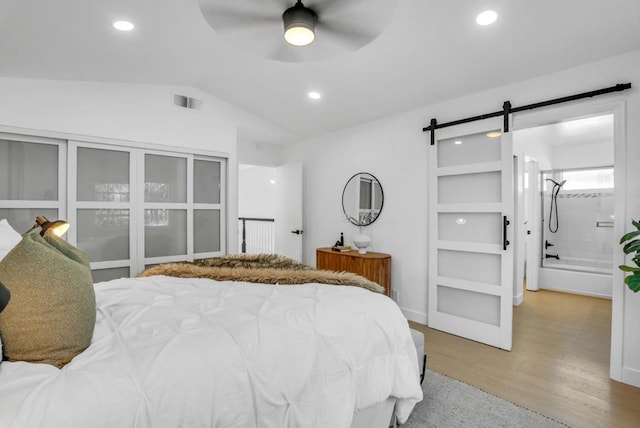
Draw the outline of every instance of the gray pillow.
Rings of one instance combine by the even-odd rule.
[[[49,232],[43,238],[35,233],[25,236],[0,262],[0,280],[11,292],[11,302],[0,315],[0,332],[4,347],[4,355],[7,360],[51,364],[60,368],[89,346],[93,332],[96,314],[95,295],[88,257],[78,249]]]

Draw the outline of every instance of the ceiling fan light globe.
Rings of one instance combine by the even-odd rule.
[[[304,46],[308,45],[314,41],[315,37],[314,31],[306,27],[300,26],[296,26],[290,28],[285,31],[284,36],[285,40],[290,44],[296,46]]]
[[[286,10],[282,15],[284,27],[284,39],[290,44],[296,46],[306,46],[313,42],[315,36],[314,32],[317,21],[317,14],[312,10],[304,6],[300,0],[293,6]]]

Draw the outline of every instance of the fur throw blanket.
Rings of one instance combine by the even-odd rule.
[[[160,264],[147,269],[137,276],[142,277],[158,275],[192,278],[207,278],[222,281],[237,281],[268,284],[291,285],[311,283],[315,283],[362,287],[374,292],[384,293],[384,288],[378,284],[354,273],[323,270],[318,270],[291,260],[295,264],[301,265],[297,267],[285,267],[286,258],[281,256],[267,257],[260,255],[253,266],[250,262],[249,256],[226,256],[221,258],[200,260],[196,263],[180,262]],[[269,260],[273,261],[277,267],[260,267],[266,261],[269,266]],[[234,262],[242,261],[235,267],[230,267],[229,263],[235,266]]]
[[[251,268],[268,268],[294,270],[315,270],[314,268],[287,257],[273,254],[260,254],[254,255],[240,254],[234,255],[227,255],[219,257],[195,260],[194,263],[199,266],[208,266],[236,268],[240,267]]]

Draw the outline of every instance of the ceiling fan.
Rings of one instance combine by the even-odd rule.
[[[387,0],[286,0],[198,0],[201,12],[209,25],[215,32],[235,46],[263,57],[279,61],[292,62],[304,62],[325,60],[360,49],[378,37],[387,26],[393,14],[396,2]]]

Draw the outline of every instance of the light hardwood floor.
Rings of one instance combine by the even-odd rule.
[[[524,302],[514,309],[513,345],[511,353],[445,333],[411,322],[411,327],[425,333],[425,347],[428,358],[427,368],[475,386],[483,390],[553,418],[574,427],[640,427],[640,388],[609,380],[609,365],[611,314],[611,302],[608,300],[541,290],[537,292],[525,292]]]

